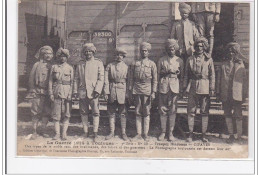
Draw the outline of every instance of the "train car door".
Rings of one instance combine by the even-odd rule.
[[[81,55],[82,50],[82,46],[87,42],[89,41],[90,37],[90,35],[88,31],[73,31],[68,34],[68,38],[66,44],[66,45],[70,52],[70,57],[68,61],[68,63],[74,65],[78,64],[78,63],[82,58],[82,53]]]
[[[95,57],[101,59],[104,65],[106,65],[113,60],[113,56],[114,54],[113,50],[114,46],[114,37],[112,32],[108,30],[97,30],[92,33],[92,41],[94,45],[95,45],[97,49],[97,54],[96,52]]]

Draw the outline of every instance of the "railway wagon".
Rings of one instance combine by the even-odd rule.
[[[24,107],[23,98],[28,85],[28,75],[35,61],[34,55],[41,46],[47,44],[53,47],[55,52],[60,47],[69,48],[71,56],[69,60],[69,64],[76,65],[81,58],[81,49],[83,44],[87,42],[93,42],[97,48],[96,57],[102,60],[105,66],[113,60],[114,53],[114,48],[118,46],[122,46],[126,47],[128,53],[125,61],[129,66],[133,60],[138,59],[139,55],[139,45],[143,40],[151,43],[153,48],[150,54],[150,58],[156,62],[161,57],[165,54],[164,43],[167,38],[169,38],[171,28],[174,22],[181,19],[178,8],[179,2],[162,1],[158,2],[140,1],[123,1],[119,2],[113,1],[77,1],[47,0],[39,0],[35,1],[29,0],[19,0],[18,37],[18,63],[19,85],[18,91],[19,95],[18,104],[18,108]],[[250,4],[248,3],[222,3],[221,7],[220,22],[215,24],[215,39],[213,55],[216,73],[218,76],[219,66],[223,57],[223,49],[226,44],[231,41],[237,41],[241,46],[241,52],[249,59],[249,55]],[[221,104],[216,102],[214,97],[211,103],[211,114],[216,115],[222,115]],[[186,106],[186,99],[179,101],[178,114],[185,114]],[[247,109],[247,102],[243,106],[243,112],[244,116],[248,116]],[[74,109],[79,108],[75,104]],[[105,103],[101,99],[101,103]]]
[[[156,62],[161,57],[165,54],[164,45],[164,41],[169,37],[170,33],[171,27],[175,21],[180,20],[180,16],[178,8],[179,2],[162,1],[158,2],[140,1],[120,1],[122,2],[111,1],[107,2],[103,1],[87,1],[39,0],[36,1],[28,0],[19,1],[18,29],[18,70],[20,85],[26,88],[27,84],[22,84],[27,81],[28,75],[35,60],[34,56],[38,48],[45,44],[51,45],[55,51],[60,47],[64,47],[70,50],[71,56],[69,63],[76,65],[81,57],[81,48],[84,43],[89,42],[93,42],[96,46],[98,50],[96,57],[100,58],[106,66],[112,60],[114,55],[113,51],[116,46],[123,46],[127,47],[128,54],[125,61],[128,65],[135,59],[139,57],[138,45],[143,41],[147,41],[151,43],[153,48],[149,57]],[[241,52],[249,59],[249,39],[250,17],[250,3],[221,3],[220,22],[215,24],[215,40],[213,54],[215,65],[219,65],[223,56],[223,48],[225,44],[231,41],[237,41],[241,46]]]
[[[170,34],[171,28],[174,22],[181,19],[178,8],[179,3],[166,1],[165,2],[133,1],[123,1],[119,2],[113,1],[108,2],[102,1],[67,1],[55,0],[51,1],[41,0],[34,1],[28,0],[24,0],[19,3],[18,34],[18,47],[19,49],[18,62],[19,86],[27,87],[28,75],[35,60],[34,55],[39,47],[45,44],[51,45],[55,51],[60,47],[69,48],[71,56],[68,62],[75,66],[81,58],[81,49],[83,44],[87,42],[93,42],[97,48],[96,57],[102,60],[105,66],[113,60],[114,53],[114,48],[118,46],[122,46],[126,47],[128,53],[125,62],[129,65],[134,60],[139,58],[139,45],[143,40],[152,43],[152,49],[149,58],[156,62],[161,57],[165,54],[164,43]],[[249,39],[250,17],[250,3],[221,3],[220,22],[215,24],[215,32],[214,30],[215,39],[213,55],[216,73],[217,76],[219,71],[219,66],[223,57],[223,49],[226,44],[231,41],[237,41],[241,46],[241,52],[249,59]]]
[[[130,2],[95,2],[73,1],[65,3],[65,33],[66,31],[65,47],[69,49],[71,54],[69,62],[75,66],[81,58],[81,49],[83,44],[87,42],[93,42],[97,48],[96,57],[101,59],[105,66],[113,60],[114,52],[114,48],[118,46],[124,46],[128,53],[125,62],[129,65],[135,60],[139,58],[139,44],[143,41],[151,42],[152,48],[149,58],[156,62],[165,54],[164,41],[169,38],[172,25],[176,21],[181,19],[178,7],[179,3],[175,2]],[[223,57],[224,46],[229,42],[236,41],[241,44],[242,52],[246,57],[249,57],[249,15],[250,9],[249,4],[222,3],[221,10],[220,22],[216,23],[215,32],[215,43],[213,53],[213,57],[215,64],[216,76],[218,76],[219,70],[219,66]]]
[[[181,19],[178,8],[179,3],[169,2],[100,2],[71,1],[65,3],[65,30],[66,34],[65,45],[71,52],[70,64],[77,64],[81,56],[81,48],[84,43],[89,42],[93,42],[96,46],[98,51],[96,56],[102,60],[105,65],[113,60],[113,51],[116,46],[123,46],[127,48],[128,54],[125,62],[128,64],[139,57],[138,45],[143,41],[146,41],[152,44],[152,50],[149,57],[156,62],[161,57],[165,54],[164,43],[167,38],[169,38],[172,24],[176,21]],[[222,3],[222,9],[219,23],[216,23],[215,32],[215,43],[213,57],[217,66],[223,55],[222,56],[224,44],[234,40],[240,43],[242,47],[242,51],[245,56],[249,57],[249,4],[244,4]]]

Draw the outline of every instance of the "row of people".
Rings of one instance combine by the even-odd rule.
[[[114,137],[115,125],[115,117],[117,110],[121,120],[122,140],[128,140],[126,133],[126,100],[134,101],[136,118],[136,123],[137,135],[133,138],[138,139],[142,139],[142,130],[145,141],[149,139],[148,135],[150,122],[150,112],[151,104],[157,92],[159,96],[159,110],[161,125],[161,133],[157,140],[165,139],[167,124],[167,120],[169,125],[168,136],[168,140],[172,141],[175,140],[173,133],[175,123],[177,108],[177,99],[185,94],[188,98],[188,115],[189,135],[187,141],[191,142],[193,137],[194,119],[196,112],[197,105],[200,104],[200,112],[202,120],[202,141],[207,142],[206,134],[208,122],[210,99],[215,93],[215,73],[213,60],[206,51],[208,48],[208,40],[203,37],[198,37],[195,42],[195,53],[187,59],[185,65],[183,60],[174,54],[179,50],[178,40],[172,39],[168,39],[165,44],[166,52],[168,54],[158,60],[157,65],[149,58],[149,52],[151,49],[151,44],[146,42],[141,43],[140,48],[140,52],[141,58],[134,61],[132,65],[128,67],[123,60],[126,56],[127,52],[124,48],[117,48],[116,53],[115,60],[104,68],[102,61],[94,56],[96,52],[96,48],[93,43],[87,43],[83,45],[82,51],[85,59],[79,62],[75,71],[67,62],[69,55],[69,50],[60,48],[57,52],[56,56],[58,64],[51,65],[51,60],[53,56],[53,50],[48,46],[41,47],[36,55],[39,60],[33,67],[29,78],[30,94],[32,98],[32,106],[31,108],[34,131],[32,139],[37,137],[37,126],[41,117],[43,126],[47,125],[49,115],[51,115],[54,123],[56,133],[53,139],[67,139],[67,130],[71,113],[71,100],[72,96],[79,98],[79,106],[83,127],[85,137],[88,137],[88,119],[90,115],[89,105],[92,109],[93,123],[94,141],[96,141],[98,134],[100,112],[99,111],[99,98],[102,93],[107,101],[107,109],[109,116],[110,134],[105,138],[108,140]],[[217,90],[217,96],[222,99],[228,130],[230,135],[229,142],[233,142],[234,138],[232,116],[236,119],[238,138],[240,138],[242,133],[242,113],[241,106],[245,96],[244,95],[245,67],[240,56],[240,49],[239,44],[231,42],[227,46],[227,60],[223,64],[219,83]],[[63,122],[62,135],[60,132],[60,122],[63,117]],[[44,132],[38,131],[38,133],[44,135]],[[234,115],[231,114],[234,107]]]

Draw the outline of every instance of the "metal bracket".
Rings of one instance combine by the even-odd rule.
[[[142,28],[144,33],[143,37],[145,41],[146,38],[146,31],[147,23],[142,23]]]

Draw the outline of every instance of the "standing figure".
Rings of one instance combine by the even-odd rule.
[[[177,109],[177,105],[178,95],[182,93],[183,88],[182,84],[184,76],[184,65],[183,60],[175,55],[175,53],[179,48],[177,40],[173,39],[167,39],[166,46],[167,56],[163,57],[159,60],[157,66],[158,72],[159,90],[158,88],[159,94],[159,109],[161,124],[161,134],[158,139],[160,141],[164,140],[165,137],[167,120],[169,117],[169,141],[173,141],[175,139],[173,135],[173,129],[174,131]]]
[[[31,104],[32,102],[31,108],[32,120],[34,132],[31,138],[33,140],[37,138],[37,128],[39,120],[42,119],[42,123],[43,129],[46,128],[50,115],[50,100],[48,94],[48,82],[49,74],[51,67],[51,61],[53,57],[53,51],[51,47],[49,46],[44,46],[40,48],[35,56],[39,61],[35,63],[30,73],[29,82],[29,93],[27,97],[32,99],[31,100]],[[39,134],[45,136],[43,137],[48,137],[48,135],[47,134],[42,132],[43,131],[38,131]]]
[[[146,42],[142,42],[144,43],[141,43],[140,48],[141,59],[135,61],[133,66],[132,67],[132,73],[130,83],[130,90],[134,96],[135,101],[135,105],[136,121],[137,135],[133,138],[136,139],[142,139],[142,117],[144,121],[144,139],[148,141],[148,136],[150,120],[150,115],[151,103],[154,98],[155,98],[155,94],[157,90],[157,71],[156,64],[148,58],[149,52],[151,49],[151,44]]]
[[[104,96],[106,101],[108,101],[107,105],[108,115],[109,113],[110,134],[104,139],[108,140],[114,137],[115,125],[116,111],[118,108],[118,112],[120,116],[121,122],[122,138],[127,142],[128,138],[126,134],[126,111],[125,100],[128,92],[127,89],[128,66],[124,63],[123,59],[124,59],[127,53],[123,48],[117,48],[116,51],[116,57],[113,63],[108,64],[105,70]]]
[[[74,77],[73,67],[68,64],[67,61],[69,57],[69,50],[61,48],[57,50],[56,57],[58,62],[59,63],[52,66],[49,79],[49,92],[50,98],[52,102],[52,107],[51,111],[55,129],[55,135],[52,140],[56,140],[60,138],[60,121],[63,120],[62,136],[62,140],[67,140],[67,131],[71,114],[71,110],[72,104],[71,100],[72,94],[73,81]]]
[[[237,139],[241,142],[242,128],[242,104],[245,100],[246,96],[246,81],[247,77],[246,74],[246,70],[243,61],[243,57],[240,51],[240,44],[232,42],[227,45],[227,53],[226,59],[221,68],[221,73],[219,78],[220,82],[217,87],[217,97],[222,101],[224,112],[224,114],[228,130],[229,136],[227,143],[233,143],[235,139],[234,135],[233,126],[233,120],[235,120],[237,131]],[[233,108],[233,113],[231,112]]]
[[[184,62],[186,62],[187,58],[193,54],[194,50],[194,42],[196,38],[200,36],[198,31],[196,27],[194,22],[190,21],[188,17],[189,17],[189,13],[191,12],[191,6],[185,3],[180,3],[179,5],[179,9],[182,19],[179,21],[174,22],[173,26],[171,31],[170,38],[174,38],[174,39],[178,40],[179,48],[180,48],[179,51],[180,55]]]
[[[83,54],[86,58],[86,60],[81,60],[77,66],[75,74],[74,83],[74,87],[73,92],[75,97],[79,96],[79,103],[80,113],[82,121],[84,133],[83,137],[88,137],[88,118],[90,114],[89,106],[91,106],[93,119],[94,142],[96,142],[98,137],[99,117],[100,117],[99,104],[99,97],[102,91],[104,82],[104,68],[103,63],[100,59],[93,57],[96,52],[96,48],[93,43],[87,43],[83,45]]]
[[[209,141],[205,138],[208,125],[208,120],[210,100],[210,96],[214,96],[215,86],[215,73],[213,61],[211,57],[205,52],[208,48],[208,42],[206,38],[200,36],[195,42],[195,52],[193,56],[189,57],[186,63],[185,69],[184,86],[186,88],[185,92],[188,93],[188,105],[187,109],[188,115],[189,135],[188,142],[192,142],[194,123],[194,119],[196,115],[196,111],[198,103],[200,106],[200,113],[202,120],[202,142],[207,142]]]
[[[192,4],[192,15],[194,20],[198,26],[198,30],[202,36],[206,37],[208,39],[209,43],[209,49],[208,51],[210,55],[212,54],[214,43],[214,30],[215,22],[219,22],[220,19],[221,3],[217,2],[195,2],[193,3]]]

